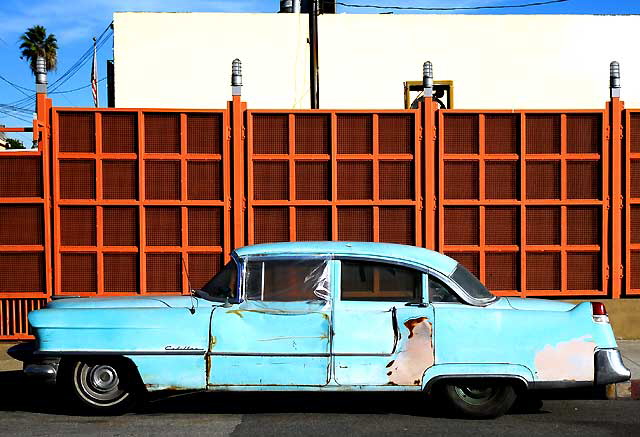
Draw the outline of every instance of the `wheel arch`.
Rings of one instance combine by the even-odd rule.
[[[515,389],[522,390],[527,390],[530,384],[533,380],[533,376],[530,370],[526,367],[521,365],[507,364],[443,364],[433,366],[426,370],[423,376],[422,385],[423,390],[427,392],[431,391],[434,386],[446,380],[475,379],[481,379],[486,380],[491,379],[507,381],[513,381]]]
[[[511,382],[517,391],[527,391],[529,383],[522,377],[518,375],[500,374],[486,374],[458,375],[452,374],[450,375],[443,375],[437,376],[428,381],[424,388],[425,392],[430,392],[432,390],[438,385],[445,382],[449,382],[465,380],[469,381],[478,380],[489,381],[494,380],[502,382]]]

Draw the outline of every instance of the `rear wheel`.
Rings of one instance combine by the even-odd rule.
[[[516,400],[517,396],[513,386],[507,382],[491,380],[469,380],[471,381],[457,380],[459,381],[444,382],[442,386],[442,394],[455,413],[468,417],[475,418],[492,418],[500,416],[506,413]]]
[[[141,390],[133,371],[121,361],[116,360],[96,359],[86,360],[82,359],[71,363],[63,380],[72,400],[80,406],[92,412],[102,414],[118,414],[123,413],[132,408],[136,401]]]

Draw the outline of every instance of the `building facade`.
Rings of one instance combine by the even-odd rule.
[[[608,97],[609,62],[616,59],[622,65],[623,97],[628,106],[640,106],[640,81],[631,80],[640,74],[640,59],[635,54],[635,45],[640,37],[640,16],[548,15],[409,15],[325,14],[318,18],[320,93],[320,108],[400,108],[404,107],[403,82],[421,79],[422,62],[433,61],[436,80],[453,80],[455,92],[454,108],[510,109],[601,108]],[[242,59],[244,77],[243,98],[253,108],[309,108],[309,73],[308,16],[304,14],[152,13],[116,13],[114,17],[115,107],[223,108],[229,98],[230,67],[233,59]]]

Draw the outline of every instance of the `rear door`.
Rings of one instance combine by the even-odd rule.
[[[387,386],[394,385],[420,388],[424,371],[433,364],[434,357],[433,340],[433,308],[427,304],[424,294],[426,275],[419,271],[401,265],[353,259],[345,259],[340,262],[338,282],[339,288],[334,306],[334,333],[332,351],[334,358],[334,372],[336,384],[345,385]]]
[[[211,331],[210,366],[208,381],[210,385],[271,386],[289,385],[300,386],[322,386],[328,383],[330,364],[330,328],[331,316],[330,277],[331,261],[324,258],[273,258],[258,257],[246,259],[243,278],[243,301],[228,308],[217,308],[212,315]]]

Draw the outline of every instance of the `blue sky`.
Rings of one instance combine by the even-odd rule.
[[[45,26],[49,32],[57,36],[59,47],[58,56],[59,62],[58,69],[49,76],[49,84],[59,79],[77,62],[85,51],[91,48],[92,37],[100,35],[111,22],[113,11],[182,11],[205,12],[254,12],[273,13],[279,9],[279,0],[225,0],[221,1],[189,0],[1,0],[0,8],[0,76],[22,88],[18,89],[0,79],[0,104],[14,107],[0,106],[0,124],[11,126],[27,126],[31,117],[32,103],[26,98],[32,94],[34,80],[25,62],[19,58],[19,36],[29,27],[37,24]],[[640,0],[569,0],[565,2],[528,8],[453,12],[447,13],[522,14],[640,14]],[[71,92],[65,92],[90,85],[90,59],[74,74],[56,88],[57,94],[52,94],[56,106],[93,106],[90,87]],[[339,2],[355,4],[417,6],[430,7],[459,7],[501,5],[513,5],[545,0],[338,0]],[[106,61],[112,57],[112,36],[108,36],[98,54],[100,79],[106,75]],[[384,11],[377,9],[348,8],[338,5],[338,13],[379,13]],[[101,106],[106,104],[106,84],[104,80],[100,85]],[[421,13],[416,11],[394,11],[394,13]]]

